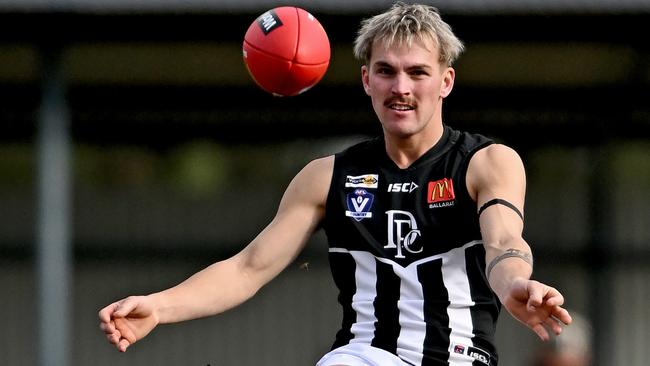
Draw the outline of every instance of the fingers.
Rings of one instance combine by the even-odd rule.
[[[554,334],[559,335],[562,331],[562,327],[561,322],[556,319],[553,317],[548,317],[544,320],[544,324],[545,324],[547,329],[550,329]]]
[[[106,336],[108,342],[114,345],[118,351],[122,352],[126,352],[127,348],[133,343],[128,340],[124,338],[120,337],[120,335],[119,331],[117,332]]]
[[[558,290],[552,287],[540,284],[542,286],[540,290],[543,295],[540,304],[535,306],[545,306],[550,308],[549,318],[553,318],[553,324],[560,326],[562,322],[567,325],[571,323],[572,319],[567,310],[561,307],[564,303],[564,297]],[[559,332],[555,331],[555,327],[552,327],[555,333],[559,335]]]
[[[567,325],[571,324],[572,322],[572,318],[568,311],[560,306],[556,306],[553,310],[551,316],[552,316],[563,323]]]
[[[107,341],[115,346],[121,352],[125,352],[130,345],[135,343],[136,339],[135,335],[128,325],[124,318],[128,316],[133,310],[137,308],[138,302],[136,298],[130,297],[111,304],[100,310],[98,314],[100,321],[99,327],[105,334]]]
[[[128,346],[128,342],[126,339],[124,345],[122,341],[121,343],[122,337],[122,333],[116,328],[112,321],[110,330],[105,323],[100,324],[100,328],[104,330],[106,338],[109,343],[114,345],[119,350],[122,352],[125,352]]]
[[[548,341],[550,338],[549,334],[545,327],[541,324],[543,323],[539,323],[531,327],[531,328],[537,335],[542,341]]]
[[[118,304],[117,302],[111,304],[100,310],[98,314],[100,321],[99,327],[105,333],[107,338],[111,343],[115,344],[115,342],[112,342],[111,339],[116,333],[120,334],[115,327],[115,325],[112,320],[112,316],[114,311]],[[119,335],[117,336],[119,340]]]
[[[119,343],[121,336],[119,331],[116,331],[116,332],[109,334],[106,335],[106,338],[108,341],[110,343],[117,346],[118,342]]]
[[[127,340],[130,344],[135,343],[136,339],[136,337],[133,331],[127,322],[127,321],[122,318],[116,318],[115,320],[114,318],[116,328],[121,332],[121,337],[119,338]]]
[[[104,322],[105,321],[100,322],[100,329],[104,331],[107,341],[111,344],[115,345],[119,351],[120,347],[119,344],[121,337],[122,339],[122,334],[118,328],[116,327],[115,322],[111,320],[112,321]]]
[[[560,292],[554,288],[553,287],[545,286],[546,288],[546,293],[545,295],[546,303],[551,306],[560,306],[564,304],[564,298]]]
[[[533,311],[542,305],[545,293],[544,289],[542,284],[536,281],[529,281],[528,290],[528,299],[527,306],[529,311]]]
[[[101,330],[105,332],[107,334],[111,334],[115,332],[116,330],[115,325],[113,321],[105,322],[101,321],[99,326]]]
[[[549,316],[542,320],[537,323],[533,324],[529,324],[530,328],[537,334],[540,339],[547,342],[550,338],[549,330],[556,335],[560,335],[563,330],[562,322],[553,317]]]
[[[563,326],[571,323],[572,319],[568,311],[561,306],[564,304],[564,298],[560,292],[554,288],[539,282],[531,280],[527,285],[528,298],[526,304],[527,314],[525,323],[544,341],[548,340],[551,332],[558,335],[562,332]]]
[[[116,318],[112,323],[110,331],[108,325],[104,323],[100,324],[100,328],[102,328],[105,332],[107,341],[112,344],[121,352],[126,352],[127,348],[132,344],[136,342],[136,338],[133,332],[128,325],[126,321],[122,318]]]
[[[130,297],[118,302],[113,312],[113,317],[125,317],[135,309],[138,305],[138,301],[133,297]]]
[[[106,323],[110,322],[112,315],[117,307],[119,302],[115,302],[107,306],[99,311],[98,315],[99,317],[101,322]]]
[[[98,314],[100,321],[100,328],[106,333],[111,333],[115,331],[115,325],[113,321],[114,317],[124,317],[130,313],[138,304],[130,298],[128,298],[111,304],[100,310]]]
[[[127,348],[129,347],[131,343],[127,340],[125,339],[121,339],[117,345],[116,345],[118,350],[121,352],[126,352]]]
[[[530,281],[528,288],[529,299],[527,304],[530,310],[533,310],[543,305],[560,308],[560,306],[564,304],[564,298],[558,290],[554,288],[535,281]]]

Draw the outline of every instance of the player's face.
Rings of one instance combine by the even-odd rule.
[[[401,138],[406,138],[435,127],[436,123],[442,124],[441,109],[442,101],[452,90],[454,78],[454,70],[440,63],[437,49],[431,40],[427,42],[415,42],[409,47],[405,45],[386,49],[382,43],[374,42],[372,49],[371,58],[368,64],[362,67],[362,78],[365,91],[371,98],[373,107],[381,123],[385,133]]]

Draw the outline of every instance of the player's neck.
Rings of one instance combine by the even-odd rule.
[[[424,129],[416,134],[405,137],[395,136],[384,133],[386,151],[389,157],[399,168],[403,169],[407,168],[428,151],[441,139],[443,132],[443,125],[441,121],[437,122],[433,121]]]

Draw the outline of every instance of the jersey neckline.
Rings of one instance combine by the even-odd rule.
[[[391,159],[386,150],[384,139],[381,139],[380,147],[382,152],[382,156],[385,162],[390,168],[403,172],[412,171],[416,170],[421,166],[430,162],[438,159],[448,151],[455,142],[457,135],[456,131],[444,124],[443,125],[443,132],[441,138],[428,150],[421,156],[415,160],[412,164],[405,168],[401,168]]]

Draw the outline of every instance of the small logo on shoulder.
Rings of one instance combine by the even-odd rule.
[[[257,22],[263,33],[267,35],[272,31],[277,28],[283,25],[280,19],[274,10],[269,10],[261,15],[261,16],[257,18]]]
[[[439,180],[428,183],[427,197],[427,201],[429,204],[429,208],[448,207],[454,205],[455,195],[453,186],[453,182],[451,178],[445,178],[440,180]]]
[[[372,212],[370,212],[371,207],[374,200],[374,195],[370,193],[363,189],[356,189],[355,191],[347,195],[347,198],[346,198],[348,210],[346,210],[345,215],[353,218],[357,221],[361,221],[363,219],[372,217]]]
[[[378,187],[378,183],[379,179],[377,174],[364,174],[366,175],[354,176],[347,176],[346,179],[345,187],[352,188],[360,188],[375,189]]]

